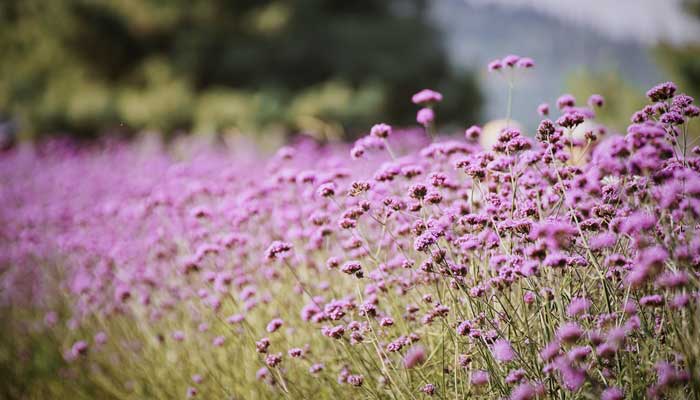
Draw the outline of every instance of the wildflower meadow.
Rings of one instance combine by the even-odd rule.
[[[543,118],[535,132],[525,132],[511,122],[511,100],[504,106],[506,125],[486,147],[483,128],[471,125],[461,137],[445,135],[439,125],[442,94],[426,88],[405,102],[416,111],[417,128],[397,128],[388,121],[366,128],[369,133],[352,144],[324,143],[298,137],[268,157],[251,145],[172,148],[162,144],[111,141],[87,146],[55,140],[16,148],[0,156],[0,374],[0,397],[11,399],[472,399],[700,399],[700,149],[688,133],[700,110],[674,83],[666,82],[647,91],[648,105],[633,115],[626,132],[617,134],[594,122],[597,110],[606,106],[603,96],[577,99],[568,94],[533,111]],[[487,65],[513,98],[519,74],[536,73],[534,60],[510,55]]]

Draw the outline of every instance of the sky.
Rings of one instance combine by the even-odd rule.
[[[700,22],[683,11],[682,0],[516,0],[463,0],[467,3],[476,6],[495,5],[507,8],[530,9],[568,23],[590,28],[613,40],[627,40],[649,45],[664,41],[676,44],[683,44],[700,40]]]

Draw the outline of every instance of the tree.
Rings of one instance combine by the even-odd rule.
[[[172,0],[69,0],[57,1],[25,0],[0,4],[0,73],[6,78],[0,81],[0,109],[17,117],[23,130],[35,134],[59,130],[92,137],[105,129],[134,130],[155,129],[168,133],[178,130],[215,131],[232,128],[246,132],[316,130],[329,134],[361,131],[374,121],[385,119],[400,124],[413,123],[415,109],[409,104],[410,94],[425,87],[441,88],[454,106],[441,112],[442,121],[468,122],[477,118],[480,101],[479,91],[471,73],[459,76],[450,71],[438,32],[426,22],[423,1],[364,0],[348,1],[314,0],[279,1],[265,0],[206,1]]]

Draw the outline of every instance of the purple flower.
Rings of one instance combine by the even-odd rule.
[[[403,360],[405,368],[410,369],[421,365],[425,362],[426,358],[426,353],[424,348],[420,345],[416,345],[409,349],[406,353]]]
[[[502,60],[503,65],[510,67],[514,67],[519,60],[521,60],[520,56],[514,55],[506,55]]]
[[[546,345],[540,352],[540,356],[543,361],[549,361],[559,354],[561,346],[559,342],[555,341]]]
[[[260,340],[256,342],[256,348],[257,352],[262,353],[267,353],[267,351],[270,345],[270,340],[267,338],[261,338]]]
[[[337,190],[335,183],[331,182],[321,184],[317,190],[317,194],[321,197],[327,198],[332,197],[336,194],[336,188]]]
[[[574,343],[583,335],[583,331],[577,323],[573,322],[562,324],[557,331],[557,338],[562,341],[566,343]]]
[[[489,383],[489,373],[483,370],[479,370],[472,372],[471,380],[471,384],[475,386],[481,386],[485,385]]]
[[[588,102],[587,102],[590,107],[596,107],[601,108],[604,104],[604,99],[601,95],[597,94],[594,94],[589,97]]]
[[[280,353],[276,353],[278,354],[268,354],[265,359],[265,362],[268,367],[272,368],[276,367],[281,363],[282,359],[282,354]]]
[[[71,353],[74,358],[87,354],[88,348],[88,343],[82,340],[80,341],[75,342],[71,348]]]
[[[288,355],[293,358],[298,358],[302,356],[303,354],[303,350],[300,348],[292,348],[288,350]]]
[[[601,394],[601,400],[624,400],[624,393],[621,388],[615,387],[607,387]]]
[[[292,249],[292,245],[289,243],[278,241],[274,241],[267,249],[265,252],[265,256],[268,260],[272,260],[279,257],[283,257]]]
[[[506,383],[511,384],[517,383],[521,381],[522,381],[526,374],[526,371],[523,369],[517,369],[509,372],[505,379]]]
[[[576,101],[573,95],[569,94],[564,94],[557,99],[556,103],[559,110],[563,110],[568,107],[574,107],[576,102]]]
[[[477,140],[480,136],[482,131],[480,126],[474,125],[470,126],[465,132],[465,138],[468,140]]]
[[[515,387],[512,391],[509,398],[511,400],[533,400],[544,393],[541,387],[525,382],[527,383],[522,383]]]
[[[557,120],[557,124],[563,127],[571,129],[579,125],[584,122],[585,116],[581,112],[577,111],[568,111]]]
[[[276,331],[282,326],[284,322],[283,320],[279,318],[275,318],[270,321],[267,325],[266,330],[268,333],[272,333]]]
[[[347,382],[353,386],[357,387],[362,386],[362,385],[364,381],[364,376],[359,374],[355,375],[348,375],[347,380]]]
[[[660,306],[664,304],[664,298],[660,295],[649,295],[641,298],[639,302],[642,306],[656,307]]]
[[[256,372],[256,378],[259,380],[263,380],[267,378],[270,374],[269,370],[267,368],[263,367]]]
[[[685,119],[683,115],[683,114],[680,113],[675,111],[670,111],[668,112],[663,114],[660,119],[660,122],[671,125],[681,125],[685,123]]]
[[[581,297],[577,297],[571,299],[569,306],[567,308],[567,315],[571,317],[577,316],[587,311],[591,305],[590,300]]]
[[[362,268],[360,263],[355,261],[349,261],[345,263],[344,263],[342,267],[341,266],[341,271],[349,275],[355,274],[356,273],[362,269],[360,268]]]
[[[537,110],[538,114],[543,117],[549,115],[550,109],[549,104],[545,103],[540,103],[542,104],[538,105]]]
[[[578,346],[580,347],[575,347],[570,350],[567,354],[570,360],[575,361],[581,361],[587,357],[592,351],[592,349],[588,346]]]
[[[492,346],[491,352],[495,359],[499,362],[507,362],[513,360],[515,357],[515,353],[513,350],[510,342],[504,339],[500,339],[495,342]]]
[[[99,345],[102,345],[106,343],[108,339],[108,337],[106,333],[102,331],[101,331],[96,334],[95,333],[94,339],[95,343]]]
[[[425,127],[426,127],[431,124],[434,120],[435,116],[434,111],[430,108],[421,108],[417,113],[416,120],[418,123]]]
[[[442,101],[443,97],[441,93],[428,89],[424,89],[417,93],[412,96],[412,102],[418,105],[422,105],[440,102]]]
[[[436,389],[434,385],[430,383],[428,383],[421,388],[421,392],[422,392],[430,396],[434,395]]]
[[[491,71],[498,71],[502,69],[503,67],[502,61],[497,59],[490,62],[489,62],[488,66],[488,70]]]
[[[681,309],[686,307],[690,302],[690,297],[688,294],[682,293],[677,295],[672,299],[670,303],[670,307],[675,310]]]
[[[173,340],[177,341],[179,342],[184,340],[185,338],[185,333],[182,331],[177,330],[179,331],[174,331],[171,336]]]
[[[313,374],[317,374],[318,373],[324,369],[324,365],[319,363],[315,363],[317,364],[312,364],[310,368],[309,369],[309,373]]]
[[[555,363],[555,367],[561,375],[562,380],[565,388],[570,391],[577,391],[583,384],[585,382],[586,376],[585,370],[572,366],[565,358],[561,357]]]
[[[535,64],[533,59],[528,57],[523,57],[517,61],[516,66],[519,68],[528,69],[532,68],[536,65]]]
[[[223,336],[217,336],[212,340],[212,344],[216,347],[222,347],[225,341],[225,337]]]
[[[428,250],[431,245],[437,243],[437,238],[434,233],[430,231],[426,231],[415,239],[414,244],[414,249],[417,251],[424,252]]]
[[[672,98],[676,91],[678,87],[672,82],[666,82],[657,85],[650,89],[646,94],[649,99],[654,102],[663,101]]]
[[[382,123],[374,125],[371,129],[370,134],[370,135],[379,138],[383,138],[381,139],[387,138],[391,135],[392,131],[392,127],[386,124]]]

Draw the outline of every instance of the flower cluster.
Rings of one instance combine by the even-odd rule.
[[[164,398],[418,398],[422,396],[527,399],[564,398],[692,398],[700,395],[699,295],[700,275],[700,149],[687,146],[688,122],[699,114],[692,99],[667,82],[648,91],[652,103],[634,115],[625,135],[595,133],[579,139],[573,132],[606,104],[601,96],[591,96],[586,107],[577,107],[574,97],[566,94],[555,102],[561,116],[541,122],[534,138],[513,127],[502,130],[492,148],[479,147],[480,127],[466,129],[466,137],[429,139],[423,130],[401,131],[380,123],[352,146],[322,146],[307,139],[295,142],[264,161],[251,148],[235,154],[207,147],[178,156],[168,150],[106,142],[100,152],[56,141],[14,150],[0,157],[0,222],[0,302],[10,317],[4,336],[13,338],[13,346],[3,346],[3,355],[16,351],[16,369],[47,347],[35,345],[37,338],[49,341],[61,359],[54,387],[67,387],[65,394],[83,391],[85,397]],[[434,134],[435,105],[443,100],[441,93],[425,89],[411,99],[421,107],[417,120]],[[533,67],[532,59],[508,56],[489,65],[492,70]],[[550,115],[549,105],[541,105],[539,114]]]

